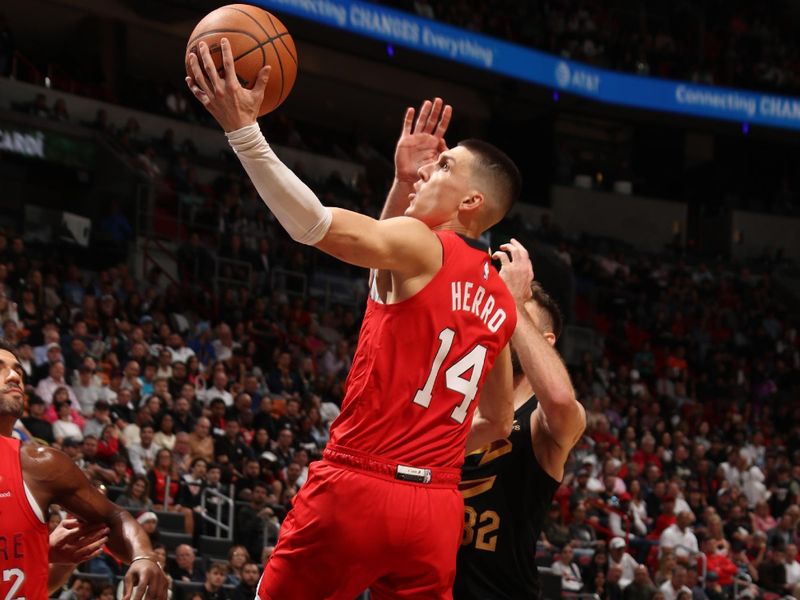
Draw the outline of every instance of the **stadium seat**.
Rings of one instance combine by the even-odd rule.
[[[160,531],[160,540],[169,551],[174,551],[180,544],[187,544],[191,545],[192,541],[192,536],[188,534],[165,531]]]
[[[157,511],[156,514],[158,518],[159,530],[169,532],[184,532],[184,518],[181,513]]]
[[[228,551],[233,544],[233,541],[206,536],[200,536],[198,543],[198,550],[201,555],[213,558],[227,558]]]

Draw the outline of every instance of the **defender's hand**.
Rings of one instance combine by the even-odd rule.
[[[532,297],[531,284],[534,278],[533,267],[527,250],[516,240],[512,238],[509,243],[501,245],[499,250],[493,254],[493,258],[501,262],[500,276],[504,280],[516,303],[521,305]]]
[[[243,88],[236,77],[231,47],[227,38],[222,38],[220,42],[223,66],[223,77],[221,78],[216,69],[207,44],[201,41],[198,45],[199,58],[194,52],[189,55],[189,67],[192,75],[186,77],[186,83],[194,95],[214,117],[227,133],[255,123],[260,109],[269,75],[270,67],[266,66],[261,69],[252,90]]]
[[[421,105],[418,117],[414,125],[415,108],[409,107],[406,112],[401,135],[396,146],[395,157],[396,178],[406,183],[414,183],[418,178],[418,172],[419,168],[436,160],[439,154],[447,149],[444,137],[452,116],[452,107],[444,104],[441,98],[435,98],[433,102],[427,100]]]
[[[61,521],[49,536],[49,562],[60,564],[78,564],[99,556],[102,552],[102,548],[108,540],[109,528],[104,524],[97,524],[91,525],[81,522],[74,518],[68,518]]]

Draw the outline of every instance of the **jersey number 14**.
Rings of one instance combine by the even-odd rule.
[[[476,396],[487,353],[487,348],[479,344],[445,371],[445,385],[449,389],[464,396],[463,401],[453,409],[450,416],[458,423],[464,423],[470,405]],[[430,405],[434,383],[451,348],[455,337],[455,331],[446,327],[439,335],[440,345],[423,388],[417,390],[413,402],[426,408]],[[465,377],[466,372],[470,372],[469,377]]]

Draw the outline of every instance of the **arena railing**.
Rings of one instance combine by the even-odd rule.
[[[233,499],[234,487],[231,483],[228,487],[227,493],[223,493],[214,488],[202,487],[199,505],[206,510],[196,512],[202,520],[217,528],[214,537],[221,539],[233,540],[235,503]],[[170,504],[174,504],[174,499],[170,497],[169,492],[171,484],[171,476],[167,475],[165,484],[164,510],[168,512]],[[215,515],[210,517],[206,508],[208,497],[214,498],[216,506]],[[223,511],[227,511],[227,523],[223,518]],[[179,481],[179,485],[183,485],[184,481]]]

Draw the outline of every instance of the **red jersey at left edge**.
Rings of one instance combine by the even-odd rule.
[[[0,600],[46,600],[47,596],[49,538],[47,525],[35,514],[28,498],[23,481],[20,460],[20,440],[0,436]]]
[[[463,462],[465,441],[479,397],[479,390],[497,355],[507,344],[516,325],[516,308],[512,296],[491,262],[487,247],[450,231],[435,232],[443,248],[443,264],[431,281],[418,293],[404,301],[386,305],[370,297],[360,333],[359,341],[348,378],[341,413],[331,426],[331,445],[416,467],[459,468]]]

